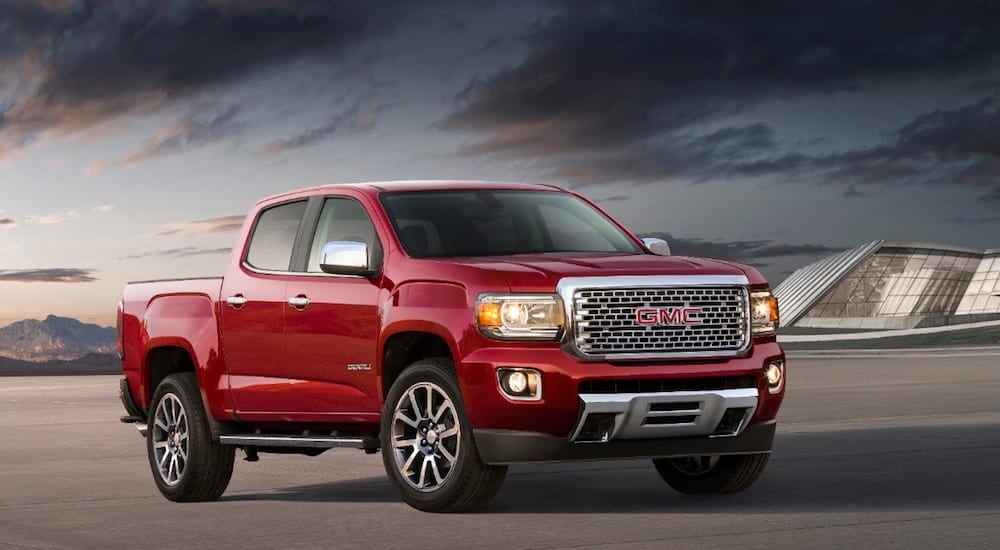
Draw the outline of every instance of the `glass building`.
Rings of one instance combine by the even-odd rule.
[[[828,328],[883,329],[910,328],[1000,319],[1000,249],[981,250],[961,247],[909,242],[874,241],[808,265],[796,271],[775,289],[780,305],[782,326]]]

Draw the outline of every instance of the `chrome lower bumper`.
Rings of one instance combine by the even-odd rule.
[[[723,437],[739,435],[752,417],[758,403],[757,388],[723,390],[625,394],[581,394],[582,407],[580,416],[569,437],[570,442],[603,442],[622,440],[701,436]]]

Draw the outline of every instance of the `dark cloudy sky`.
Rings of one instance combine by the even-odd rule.
[[[1000,246],[1000,2],[944,2],[300,2],[277,0],[180,0],[151,3],[0,0],[0,323],[55,313],[108,324],[125,280],[220,273],[243,214],[261,196],[309,185],[358,180],[453,178],[541,181],[569,186],[591,197],[637,232],[667,232],[679,252],[730,258],[758,265],[775,282],[792,269],[837,250],[878,238],[932,241],[984,248]]]

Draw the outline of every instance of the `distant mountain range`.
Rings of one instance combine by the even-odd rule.
[[[90,354],[106,355],[116,353],[116,329],[87,324],[75,319],[50,315],[42,321],[31,319],[16,322],[0,329],[0,357],[33,362],[68,361],[75,360]]]
[[[121,374],[121,365],[116,354],[108,354],[92,353],[72,360],[51,360],[40,362],[36,362],[0,357],[0,376],[19,375],[57,375],[114,374]]]

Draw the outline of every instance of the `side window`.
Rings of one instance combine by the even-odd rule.
[[[320,257],[324,244],[333,241],[357,241],[367,243],[369,251],[369,266],[377,266],[381,261],[381,244],[378,238],[373,224],[367,212],[361,204],[355,200],[348,198],[328,198],[324,204],[311,246],[307,271],[313,273],[320,273]]]
[[[246,258],[246,262],[255,268],[272,271],[289,271],[290,263],[296,236],[306,208],[306,201],[298,201],[273,207],[263,211],[258,218],[251,239]]]

